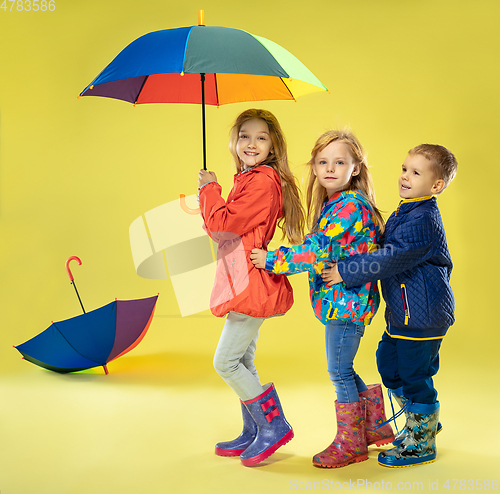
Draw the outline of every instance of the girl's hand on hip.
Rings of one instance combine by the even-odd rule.
[[[327,287],[330,287],[343,281],[339,273],[337,264],[332,262],[325,263],[329,267],[323,268],[321,276],[324,282],[327,283]]]
[[[266,259],[267,253],[265,250],[254,248],[250,254],[250,258],[252,262],[255,266],[256,267],[260,269],[264,269],[266,264]]]
[[[217,178],[215,173],[210,171],[204,170],[200,170],[199,175],[198,188],[200,188],[207,183],[212,182],[217,182]]]

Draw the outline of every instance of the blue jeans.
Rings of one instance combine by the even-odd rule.
[[[264,391],[254,364],[255,351],[260,327],[266,318],[256,318],[243,314],[230,311],[228,315],[216,350],[213,363],[217,372],[223,379],[235,392],[243,402],[257,397]]]
[[[364,336],[365,326],[356,324],[349,320],[332,320],[325,327],[325,336],[327,363],[327,369],[331,380],[335,387],[338,403],[351,403],[359,401],[359,393],[368,389],[366,385],[354,370],[353,361],[359,347],[361,337]]]
[[[393,338],[384,332],[376,353],[378,369],[384,385],[388,388],[394,390],[401,388],[405,397],[414,403],[433,404],[437,402],[437,392],[434,387],[432,376],[436,374],[439,368],[439,350],[443,339],[429,340],[410,340]]]

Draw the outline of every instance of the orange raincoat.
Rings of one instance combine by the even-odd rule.
[[[283,214],[281,185],[279,176],[271,167],[263,165],[235,174],[234,184],[226,202],[221,196],[222,187],[216,182],[211,182],[202,187],[199,193],[200,207],[206,231],[218,245],[216,276],[210,302],[211,310],[215,316],[221,317],[232,311],[255,317],[267,317],[286,313],[293,305],[293,291],[286,275],[277,275],[255,267],[249,258],[252,248],[266,249],[275,232],[277,221]]]

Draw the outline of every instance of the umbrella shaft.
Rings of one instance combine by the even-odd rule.
[[[203,169],[207,171],[206,162],[206,136],[205,113],[205,73],[201,73],[201,80],[202,102],[202,125],[203,147]]]
[[[85,313],[86,313],[82,302],[75,284],[74,281],[71,281],[71,283],[74,287],[79,301],[82,309],[84,314]]]

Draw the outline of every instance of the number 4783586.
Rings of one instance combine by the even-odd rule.
[[[3,0],[0,6],[0,9],[2,9],[6,12],[15,10],[20,11],[26,11],[24,12],[33,11],[35,12],[40,11],[54,11],[56,7],[55,0]]]

